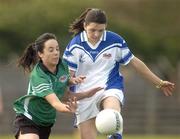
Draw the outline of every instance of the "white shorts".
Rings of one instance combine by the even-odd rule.
[[[97,117],[95,116],[99,113],[100,109],[100,105],[102,100],[110,96],[113,96],[117,98],[121,103],[122,105],[124,101],[124,95],[122,91],[123,90],[115,89],[110,89],[108,90],[102,90],[98,92],[93,96],[89,98],[83,99],[78,101],[78,107],[76,113],[76,120],[75,125],[77,125],[92,118]]]

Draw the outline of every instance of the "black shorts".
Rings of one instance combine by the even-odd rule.
[[[18,115],[20,116],[16,116],[14,123],[14,135],[16,139],[18,139],[19,134],[21,131],[21,134],[25,134],[32,133],[37,134],[39,137],[39,139],[48,139],[50,134],[52,125],[47,127],[43,126],[36,125],[34,122],[23,115]]]

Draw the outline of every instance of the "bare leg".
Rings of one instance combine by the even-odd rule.
[[[121,106],[119,100],[115,97],[108,97],[104,99],[101,104],[102,104],[103,109],[105,109],[109,108],[114,109],[120,112],[121,112]]]
[[[80,131],[81,139],[96,139],[97,135],[97,131],[95,125],[95,118],[91,119],[81,123],[82,124],[78,124],[80,125],[78,126]]]
[[[116,97],[108,97],[106,98],[102,101],[102,105],[103,109],[108,109],[108,108],[116,110],[120,112],[121,112],[121,105],[119,101]],[[108,139],[122,139],[123,125],[123,121],[121,124],[122,129],[121,127],[120,130],[114,134],[108,137]]]

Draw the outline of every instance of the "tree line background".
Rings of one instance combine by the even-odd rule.
[[[123,36],[127,41],[129,47],[135,55],[139,55],[146,61],[151,62],[161,56],[166,56],[175,67],[180,57],[180,49],[179,45],[180,29],[179,25],[180,23],[180,1],[176,0],[110,0],[85,0],[74,1],[66,0],[45,0],[47,1],[39,0],[30,0],[26,1],[22,0],[0,0],[0,61],[6,61],[13,54],[21,54],[26,45],[36,39],[41,34],[45,32],[51,32],[57,35],[63,49],[71,38],[71,36],[68,32],[68,26],[86,8],[91,7],[100,8],[106,11],[108,18],[108,29],[116,32]]]

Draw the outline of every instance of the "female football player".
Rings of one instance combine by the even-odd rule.
[[[60,112],[74,113],[76,109],[77,105],[77,100],[91,96],[101,89],[101,87],[93,88],[88,91],[79,93],[72,93],[66,90],[69,84],[75,84],[83,82],[85,76],[80,76],[76,78],[70,78],[67,63],[60,59],[60,51],[59,44],[57,40],[55,35],[50,33],[45,33],[38,37],[35,42],[29,45],[26,49],[24,53],[20,58],[18,64],[20,66],[22,66],[25,71],[30,72],[30,76],[29,85],[27,90],[27,94],[21,97],[14,102],[14,109],[16,113],[16,118],[14,122],[15,132],[15,137],[18,139],[48,139],[51,131],[51,127],[52,127],[55,121],[56,117],[56,110]]]
[[[119,65],[131,65],[134,69],[148,80],[154,84],[157,88],[161,89],[166,96],[171,96],[174,88],[174,83],[162,80],[153,73],[150,70],[140,59],[133,55],[129,49],[125,40],[119,35],[113,32],[106,30],[107,22],[107,18],[105,12],[99,9],[93,9],[89,8],[80,15],[70,26],[70,32],[74,33],[74,38],[71,40],[64,53],[64,58],[67,62],[69,66],[72,77],[82,75],[86,76],[84,82],[78,85],[74,88],[76,92],[83,90],[87,90],[93,87],[99,86],[104,87],[104,90],[101,90],[97,93],[91,97],[80,100],[79,99],[78,108],[76,112],[77,123],[81,135],[81,139],[95,139],[97,135],[95,124],[95,118],[98,113],[103,109],[114,109],[121,112],[121,105],[123,104],[124,96],[124,85],[123,77],[121,73],[119,73]],[[122,129],[115,134],[110,136],[109,135],[109,139],[122,139]]]

